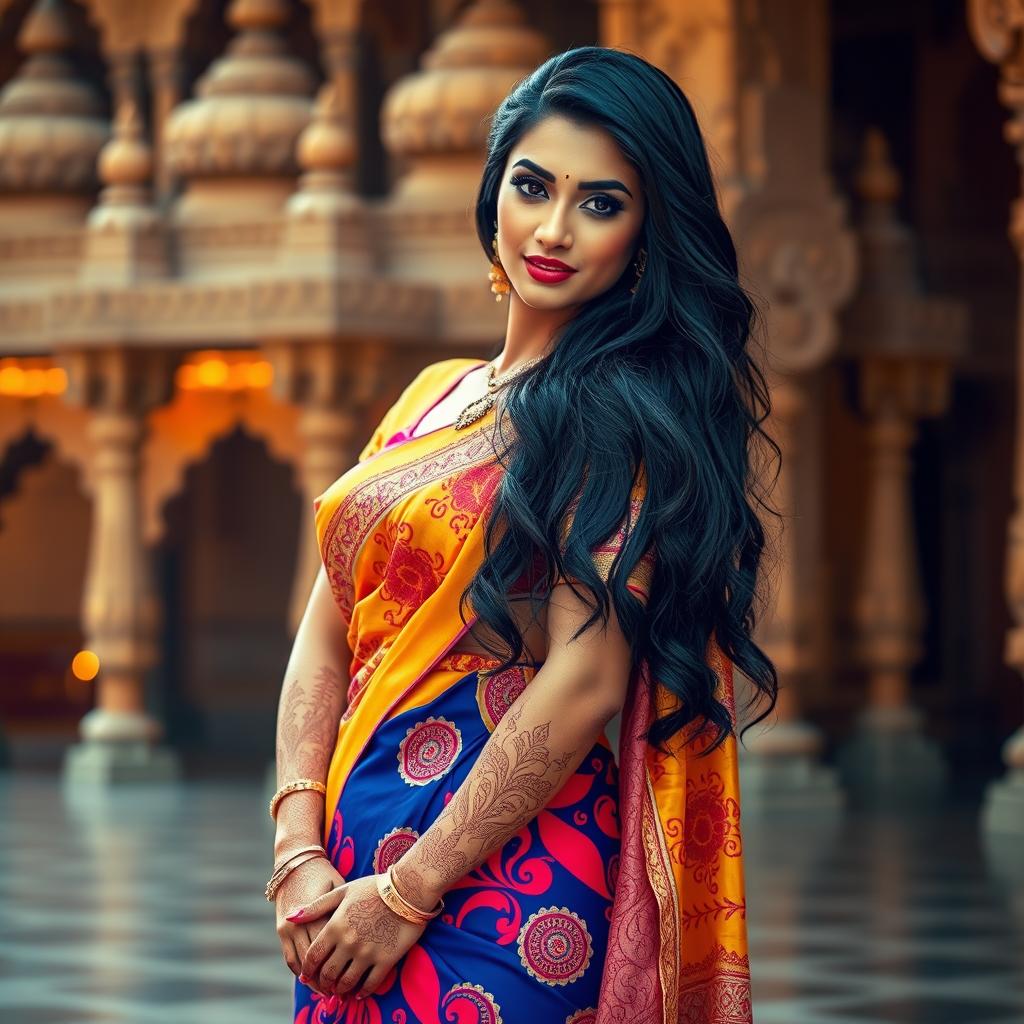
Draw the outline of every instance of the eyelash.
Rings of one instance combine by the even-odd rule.
[[[606,211],[590,210],[602,219],[608,219],[614,216],[623,208],[624,204],[614,197],[600,193],[588,197],[588,202],[592,199],[602,199],[611,205],[611,209]],[[522,195],[528,198],[540,198],[539,195],[524,192],[519,186],[526,183],[535,183],[546,189],[542,182],[535,177],[528,175],[517,175],[510,177],[510,183]]]

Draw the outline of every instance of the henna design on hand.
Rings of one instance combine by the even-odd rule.
[[[384,903],[375,890],[366,890],[365,894],[361,893],[352,897],[344,903],[345,921],[352,929],[361,943],[372,943],[392,948],[398,943],[400,920]]]

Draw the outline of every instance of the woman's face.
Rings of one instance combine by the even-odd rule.
[[[523,135],[509,153],[497,199],[498,257],[518,298],[531,308],[557,310],[577,306],[610,288],[635,257],[646,203],[639,177],[605,129],[581,126],[559,115],[546,118]],[[529,260],[561,261],[569,271],[546,271]]]

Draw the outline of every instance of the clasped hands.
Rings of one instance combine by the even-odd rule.
[[[331,917],[310,945],[302,960],[302,981],[325,995],[349,996],[362,976],[367,975],[355,996],[360,999],[375,992],[395,964],[420,938],[426,926],[407,921],[389,908],[379,896],[374,874],[342,883],[286,918],[294,923],[307,923],[330,913]]]

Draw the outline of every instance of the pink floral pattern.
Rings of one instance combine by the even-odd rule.
[[[440,488],[440,495],[428,497],[425,502],[433,518],[448,518],[449,526],[460,540],[464,539],[485,508],[501,475],[500,467],[492,464],[473,467],[442,482]]]

